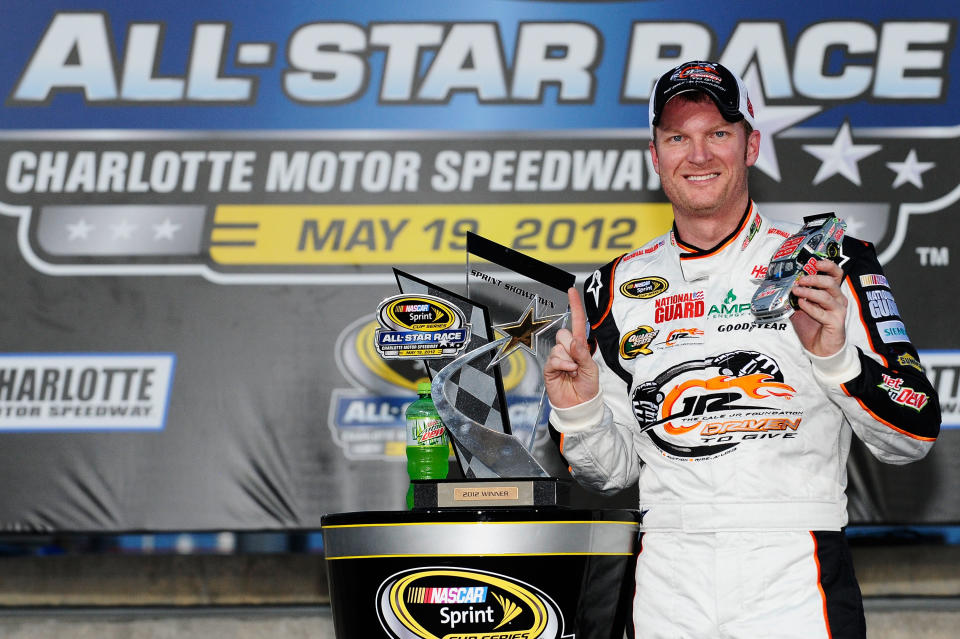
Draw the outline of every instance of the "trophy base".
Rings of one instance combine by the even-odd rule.
[[[413,480],[414,511],[419,509],[497,507],[568,507],[570,494],[570,482],[561,478],[489,478],[465,480]]]

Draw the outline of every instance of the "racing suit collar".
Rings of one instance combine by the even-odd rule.
[[[731,256],[744,250],[759,228],[760,218],[756,205],[752,200],[748,200],[748,204],[737,226],[733,231],[714,246],[708,249],[701,249],[685,242],[679,235],[675,221],[671,234],[671,244],[676,250],[684,280],[693,281],[704,278],[717,271],[718,267]]]

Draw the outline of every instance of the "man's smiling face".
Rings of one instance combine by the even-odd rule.
[[[757,162],[760,133],[753,130],[748,136],[744,123],[726,121],[710,98],[701,94],[702,99],[690,99],[684,95],[669,101],[666,105],[657,128],[655,141],[650,144],[655,169],[659,175],[664,192],[673,205],[675,214],[683,216],[704,217],[718,215],[738,219],[746,208],[748,200],[747,179],[748,167]]]

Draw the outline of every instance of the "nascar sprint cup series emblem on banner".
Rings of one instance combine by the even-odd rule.
[[[564,621],[561,611],[554,601],[539,589],[509,576],[463,568],[432,567],[406,571],[392,575],[381,584],[377,599],[377,608],[381,624],[393,639],[558,639],[573,636],[562,634]]]

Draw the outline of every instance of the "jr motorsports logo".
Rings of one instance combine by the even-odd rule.
[[[0,431],[161,430],[165,424],[175,365],[174,354],[40,353],[0,353]]]
[[[381,584],[377,597],[377,611],[384,630],[394,639],[559,639],[573,636],[563,634],[564,619],[555,602],[544,592],[526,583],[506,575],[463,568],[436,567],[410,570],[392,575]]]

